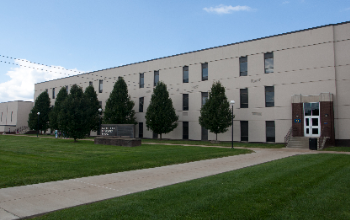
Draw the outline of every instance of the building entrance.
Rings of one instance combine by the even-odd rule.
[[[320,104],[317,102],[313,102],[315,103],[305,103],[303,104],[304,114],[304,136],[307,137],[320,137],[321,133],[320,128],[321,130],[320,115]]]

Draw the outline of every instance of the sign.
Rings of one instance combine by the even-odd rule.
[[[301,119],[294,119],[294,122],[297,123],[301,123]]]
[[[101,127],[101,135],[104,136],[110,136],[125,137],[134,138],[134,127],[136,127],[132,124],[102,124]]]

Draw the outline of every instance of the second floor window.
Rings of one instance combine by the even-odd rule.
[[[89,81],[89,86],[93,86],[93,82],[91,81]]]
[[[66,86],[66,90],[67,94],[69,93],[68,86]]]
[[[202,106],[207,102],[208,98],[208,92],[202,92]]]
[[[140,78],[139,82],[140,80],[139,84],[139,88],[144,88],[144,73],[140,73]]]
[[[265,86],[265,107],[273,107],[274,105],[274,86]]]
[[[240,76],[247,76],[247,57],[241,57],[239,58],[240,68]]]
[[[245,89],[240,89],[240,108],[248,108],[248,90],[247,88]]]
[[[144,97],[140,97],[139,100],[139,112],[143,112],[144,101]]]
[[[183,94],[183,111],[188,111],[189,109],[189,95],[187,94]]]
[[[159,71],[154,71],[154,86],[156,86],[159,81]]]
[[[264,55],[264,59],[265,73],[273,73],[274,71],[274,63],[273,52],[269,52],[271,53],[265,53]]]
[[[183,69],[183,83],[188,83],[189,81],[189,67],[188,66],[184,66]]]
[[[99,93],[102,93],[103,91],[103,80],[99,80]]]
[[[201,68],[202,66],[202,81],[204,81],[208,80],[208,63],[202,63]]]
[[[53,88],[52,91],[52,99],[55,99],[55,88]]]

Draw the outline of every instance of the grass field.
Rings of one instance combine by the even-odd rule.
[[[331,147],[323,149],[325,151],[331,151],[346,152],[350,152],[350,147]]]
[[[133,194],[104,201],[58,211],[42,216],[38,219],[173,219],[338,219],[350,219],[350,155],[326,154],[318,154],[316,155],[300,155],[213,176]]]
[[[72,139],[58,139],[0,135],[0,188],[38,183],[66,179],[125,171],[139,169],[148,168],[180,163],[247,153],[251,150],[239,149],[211,148],[180,146],[152,145],[144,145],[134,148],[103,145],[95,145],[93,141],[87,140],[81,140],[75,144]]]
[[[174,140],[168,140],[150,139],[142,139],[143,143],[155,143],[162,144],[160,143],[176,144],[181,144],[196,145],[215,146],[231,147],[231,142],[224,142],[216,143],[214,144],[209,141],[194,141]],[[260,148],[281,148],[286,146],[284,144],[266,143],[256,143],[238,142],[234,142],[233,145],[235,147],[241,147]]]

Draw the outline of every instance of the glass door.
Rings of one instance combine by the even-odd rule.
[[[315,103],[304,103],[304,136],[307,137],[320,137],[320,132],[321,134],[320,127],[321,129],[320,122],[320,112],[319,103],[317,102]]]

